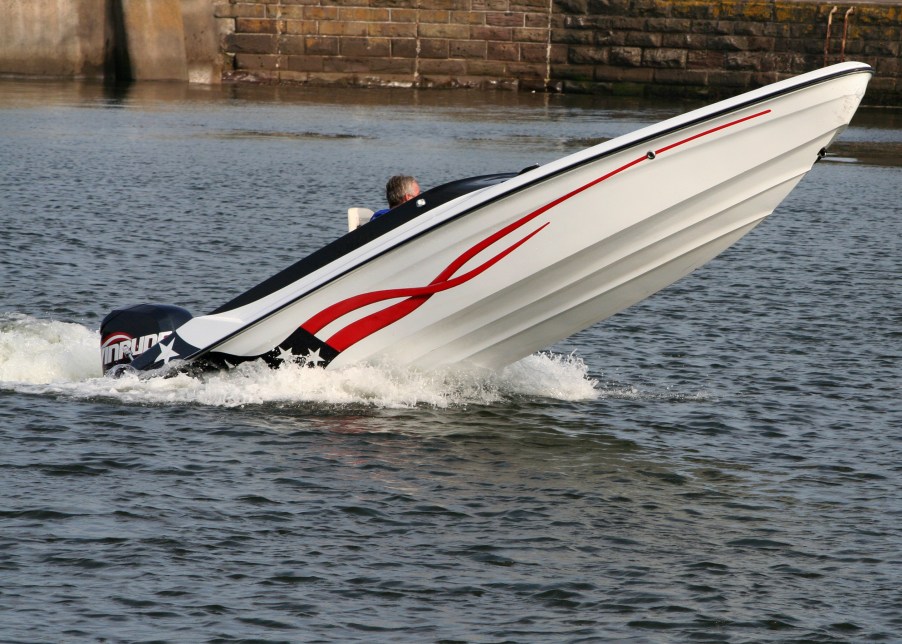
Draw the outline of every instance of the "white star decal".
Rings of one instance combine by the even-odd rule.
[[[170,360],[179,356],[178,352],[172,349],[175,338],[173,338],[170,342],[168,346],[161,342],[159,346],[161,350],[158,360],[162,360],[164,365],[167,365]]]
[[[325,362],[325,359],[320,356],[320,349],[318,348],[314,351],[309,351],[305,358],[305,365],[309,364],[315,367],[321,362]]]
[[[294,362],[296,357],[293,353],[290,348],[281,348],[277,358],[283,362],[283,363]]]

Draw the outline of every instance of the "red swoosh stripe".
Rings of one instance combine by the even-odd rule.
[[[732,121],[710,129],[664,147],[656,151],[656,155],[664,152],[707,135],[759,117],[770,113],[771,109],[767,109],[760,112]]]
[[[643,155],[550,202],[495,232],[460,255],[426,286],[384,290],[366,293],[351,297],[336,303],[319,312],[300,326],[309,333],[315,334],[328,324],[353,311],[377,302],[391,299],[406,298],[381,310],[355,321],[334,334],[326,341],[328,345],[340,352],[366,337],[406,316],[418,308],[434,294],[463,284],[491,267],[546,227],[548,222],[477,267],[455,278],[450,277],[471,259],[493,244],[549,210],[596,185],[644,161],[650,160],[648,155]],[[769,109],[720,125],[656,150],[655,156],[713,133],[770,113]]]
[[[325,342],[340,352],[370,334],[404,317],[427,301],[433,294],[455,287],[472,279],[486,270],[512,252],[548,225],[547,223],[537,229],[475,268],[453,279],[448,279],[458,268],[488,244],[486,239],[476,245],[460,256],[444,270],[427,286],[398,289],[390,289],[357,295],[339,302],[325,309],[305,322],[302,327],[313,335],[328,324],[346,314],[375,302],[405,297],[407,299],[356,321],[334,334]]]

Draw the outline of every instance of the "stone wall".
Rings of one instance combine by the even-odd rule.
[[[694,0],[217,0],[214,12],[220,24],[227,79],[372,85],[505,87],[538,90],[701,96],[725,96],[844,59],[868,62],[878,70],[867,97],[873,103],[902,105],[902,2],[879,0],[841,4],[801,0],[722,0],[718,2]]]
[[[233,70],[232,77],[293,81],[414,86],[498,86],[545,89],[549,75],[549,38],[553,26],[550,0],[285,0],[281,2],[251,1],[219,2],[215,15],[225,23],[224,49]]]
[[[718,97],[732,94],[844,59],[867,62],[877,70],[866,99],[869,104],[902,106],[902,0],[848,0],[842,4],[813,0],[373,0],[0,0],[0,74],[219,82],[221,78],[252,81],[431,87],[465,86],[619,94]]]
[[[868,91],[869,100],[902,102],[902,5],[895,3],[848,3],[758,0],[723,0],[714,3],[697,0],[555,0],[562,15],[552,41],[567,48],[566,62],[553,66],[552,76],[562,82],[565,89],[619,93],[682,94],[710,96],[729,95],[846,59],[869,63],[877,71]]]

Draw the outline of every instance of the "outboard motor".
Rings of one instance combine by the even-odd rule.
[[[103,320],[100,327],[102,369],[105,374],[118,365],[129,364],[134,358],[170,335],[176,329],[193,317],[186,309],[171,305],[149,304],[140,304],[111,311]]]

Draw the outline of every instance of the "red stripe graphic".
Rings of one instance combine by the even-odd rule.
[[[346,314],[373,303],[390,299],[409,298],[354,322],[331,336],[325,343],[340,352],[367,336],[407,315],[427,301],[434,294],[458,286],[477,276],[499,261],[539,232],[549,223],[546,223],[480,265],[451,280],[452,275],[471,258],[511,231],[499,231],[468,250],[457,258],[427,286],[377,291],[351,297],[328,307],[305,322],[301,327],[313,335],[328,324]]]
[[[403,318],[418,308],[436,293],[456,287],[472,279],[485,271],[544,229],[549,221],[473,269],[456,277],[451,277],[467,262],[484,250],[547,211],[598,184],[642,162],[650,160],[650,155],[643,155],[550,202],[492,234],[460,255],[426,286],[383,290],[356,295],[336,303],[319,312],[301,325],[303,329],[314,335],[327,325],[347,314],[366,306],[382,301],[401,298],[405,299],[353,322],[332,335],[325,343],[340,352],[373,333]],[[702,137],[770,113],[769,109],[712,128],[654,151],[655,156]]]
[[[702,132],[657,150],[655,154],[659,154],[679,146],[707,135],[762,116],[771,113],[770,108],[762,111],[721,125]]]
[[[131,341],[133,337],[123,332],[115,332],[103,338],[102,341],[101,348],[104,348],[112,344],[118,343],[124,341]]]

